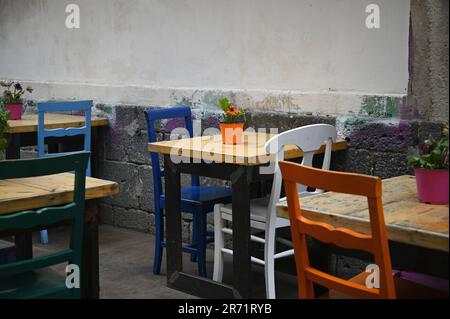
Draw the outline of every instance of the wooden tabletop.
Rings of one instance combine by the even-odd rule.
[[[449,252],[449,205],[437,205],[423,204],[418,201],[415,180],[415,176],[401,176],[383,180],[383,206],[388,235],[390,240]],[[346,227],[359,232],[369,234],[369,218],[367,201],[365,197],[329,192],[300,199],[302,211],[305,217],[318,221],[329,223],[336,227]],[[289,219],[286,200],[278,204],[277,215]]]
[[[75,127],[79,127],[84,126],[85,118],[84,116],[73,115],[67,114],[49,113],[45,115],[45,128],[48,129],[60,128]],[[38,114],[32,114],[30,115],[23,115],[21,120],[9,120],[8,122],[9,128],[5,132],[10,134],[14,133],[18,133],[37,132],[38,124]],[[100,126],[104,126],[108,125],[108,120],[105,118],[100,118],[92,117],[91,122],[91,127]]]
[[[25,210],[64,204],[71,202],[73,198],[74,174],[68,173],[49,175],[45,176],[26,178],[0,180],[0,215]],[[86,177],[86,199],[92,199],[106,197],[118,193],[118,186],[116,182],[109,181],[90,177]]]
[[[148,151],[169,155],[171,154],[196,159],[213,160],[220,163],[227,163],[247,165],[255,165],[267,163],[271,160],[264,147],[265,143],[274,135],[266,133],[259,133],[245,132],[244,135],[243,143],[235,145],[226,145],[222,144],[221,135],[202,136],[186,139],[163,141],[151,143],[148,144]],[[289,145],[285,147],[285,159],[301,157],[304,154],[295,145]],[[344,150],[348,147],[346,140],[338,140],[333,146],[333,151]],[[315,153],[319,154],[325,152],[325,144]]]

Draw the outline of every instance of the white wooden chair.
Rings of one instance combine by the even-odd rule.
[[[284,159],[284,146],[290,144],[295,145],[303,151],[302,165],[312,166],[313,154],[326,142],[326,147],[322,169],[329,169],[331,157],[332,143],[336,141],[337,135],[335,127],[327,124],[314,124],[286,131],[271,138],[265,145],[267,152],[274,155],[275,159],[271,167],[274,175],[271,194],[269,198],[259,198],[251,201],[251,228],[265,232],[265,239],[251,234],[251,240],[260,243],[264,244],[264,260],[252,256],[251,259],[254,263],[265,266],[266,294],[268,299],[275,299],[274,260],[295,254],[293,249],[275,253],[275,240],[292,247],[292,243],[284,238],[276,238],[276,229],[290,226],[289,220],[277,217],[276,212],[276,205],[280,200],[280,195],[282,183],[282,177],[277,162]],[[233,254],[233,251],[224,247],[224,234],[232,234],[232,229],[225,227],[225,220],[232,221],[232,210],[231,205],[216,204],[214,211],[215,247],[213,280],[221,282],[223,275],[223,253]],[[299,196],[306,196],[322,192],[322,190],[317,190],[308,193],[305,186],[299,184]]]

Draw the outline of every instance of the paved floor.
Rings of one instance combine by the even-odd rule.
[[[153,299],[168,298],[194,298],[194,297],[166,287],[165,266],[165,254],[163,260],[161,275],[154,275],[152,271],[154,244],[154,235],[105,225],[100,225],[100,298],[149,298]],[[284,270],[276,272],[277,298],[296,298],[296,284],[294,262],[291,257],[277,262],[277,270]],[[69,230],[64,228],[49,229],[49,245],[41,245],[37,233],[34,239],[34,249],[36,256],[51,251],[55,251],[67,246]],[[254,298],[265,298],[265,290],[264,271],[263,267],[254,265],[252,269],[253,294]],[[225,256],[224,283],[232,283],[232,256]],[[184,253],[184,265],[186,272],[195,274],[197,270],[196,263],[189,262],[189,256]],[[208,249],[207,266],[208,274],[211,278],[213,263],[213,251]]]

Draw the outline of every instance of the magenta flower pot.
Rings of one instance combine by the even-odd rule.
[[[435,170],[429,169],[415,168],[414,170],[416,178],[417,190],[418,194],[418,198],[421,203],[424,203],[440,205],[449,204],[449,169],[439,169]]]
[[[5,104],[5,108],[9,110],[10,112],[9,119],[12,120],[20,120],[22,116],[23,106],[22,102],[17,104]]]

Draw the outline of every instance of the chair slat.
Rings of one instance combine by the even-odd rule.
[[[69,260],[73,257],[73,249],[67,249],[62,251],[54,253],[50,255],[42,256],[31,259],[24,260],[6,264],[4,265],[0,265],[0,281],[2,277],[10,276],[50,266],[58,264],[65,262]]]
[[[0,231],[16,231],[30,229],[39,226],[49,226],[65,220],[70,220],[74,218],[78,211],[78,207],[76,203],[72,202],[70,204],[59,207],[44,208],[37,211],[26,211],[14,214],[1,216]]]
[[[83,135],[87,134],[87,128],[88,127],[84,126],[83,127],[75,128],[66,128],[56,129],[44,130],[43,135],[44,133],[44,137],[59,137],[72,136]]]
[[[339,278],[320,271],[313,268],[309,267],[305,269],[305,275],[307,279],[318,284],[340,292],[347,295],[352,296],[359,298],[379,298],[380,294],[379,289],[375,288],[369,288],[363,285]]]
[[[307,182],[309,187],[317,189],[322,189],[340,193],[364,196],[374,198],[382,197],[381,186],[381,179],[378,177],[369,176],[358,174],[333,171],[326,171],[321,169],[308,167],[301,165],[297,165],[295,169],[291,169],[289,174],[283,177],[284,180],[291,181],[305,185],[304,183]]]
[[[65,155],[56,156],[46,159],[48,161],[42,161],[39,159],[11,160],[0,161],[0,179],[4,179],[21,178],[57,174],[67,172],[79,169],[86,169],[87,165],[87,160],[90,156],[90,152],[79,152],[69,156],[74,156],[69,159]]]
[[[336,228],[328,224],[320,222],[315,222],[302,217],[297,220],[299,227],[300,233],[312,236],[322,242],[336,245],[342,248],[363,250],[370,253],[373,253],[372,237],[367,235],[363,234],[344,228]]]

